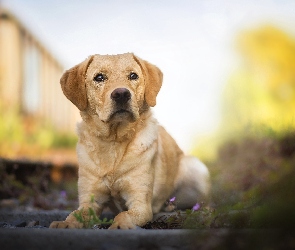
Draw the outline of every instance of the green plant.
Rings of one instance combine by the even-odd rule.
[[[105,226],[110,226],[113,222],[113,220],[112,219],[108,220],[109,219],[105,218],[101,220],[97,215],[93,208],[89,207],[87,212],[85,216],[84,209],[84,208],[75,212],[74,215],[77,221],[83,224],[83,228],[92,228],[96,225]],[[92,205],[95,201],[93,196],[91,196],[91,203]]]
[[[196,210],[192,209],[187,209],[185,212],[184,218],[185,218],[183,222],[182,228],[187,229],[197,229],[210,228],[211,225],[217,213],[216,212],[214,209],[210,209],[203,207]]]

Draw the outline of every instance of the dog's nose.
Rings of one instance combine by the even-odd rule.
[[[131,98],[131,94],[129,90],[125,88],[118,88],[114,90],[111,94],[111,99],[117,102],[118,103],[125,103]]]

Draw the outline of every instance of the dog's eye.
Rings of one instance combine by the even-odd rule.
[[[104,82],[106,79],[107,81],[107,79],[106,75],[105,75],[101,73],[97,74],[93,79],[94,81],[99,82]]]
[[[137,80],[139,78],[137,74],[133,72],[130,73],[128,78],[130,79],[128,80]]]

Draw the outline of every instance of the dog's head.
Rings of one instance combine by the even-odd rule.
[[[64,73],[60,81],[62,89],[65,95],[71,102],[77,106],[80,111],[86,111],[93,115],[98,115],[99,119],[105,122],[120,121],[126,120],[132,122],[138,119],[141,113],[149,108],[156,105],[156,97],[162,85],[162,72],[155,66],[137,57],[131,53],[117,55],[95,55],[91,56],[83,62],[68,70]]]

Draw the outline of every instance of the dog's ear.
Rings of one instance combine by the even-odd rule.
[[[89,66],[93,59],[93,56],[89,56],[86,60],[79,64],[66,71],[65,72],[62,76],[60,80],[61,87],[64,94],[73,104],[77,106],[78,109],[82,111],[86,109],[88,104],[87,103],[87,95],[86,91],[85,78],[86,72]]]
[[[163,77],[163,75],[160,69],[154,65],[146,61],[139,58],[134,55],[134,57],[135,61],[139,64],[143,72],[145,79],[145,99],[148,105],[152,107],[156,106],[156,98],[159,91],[162,85]]]

